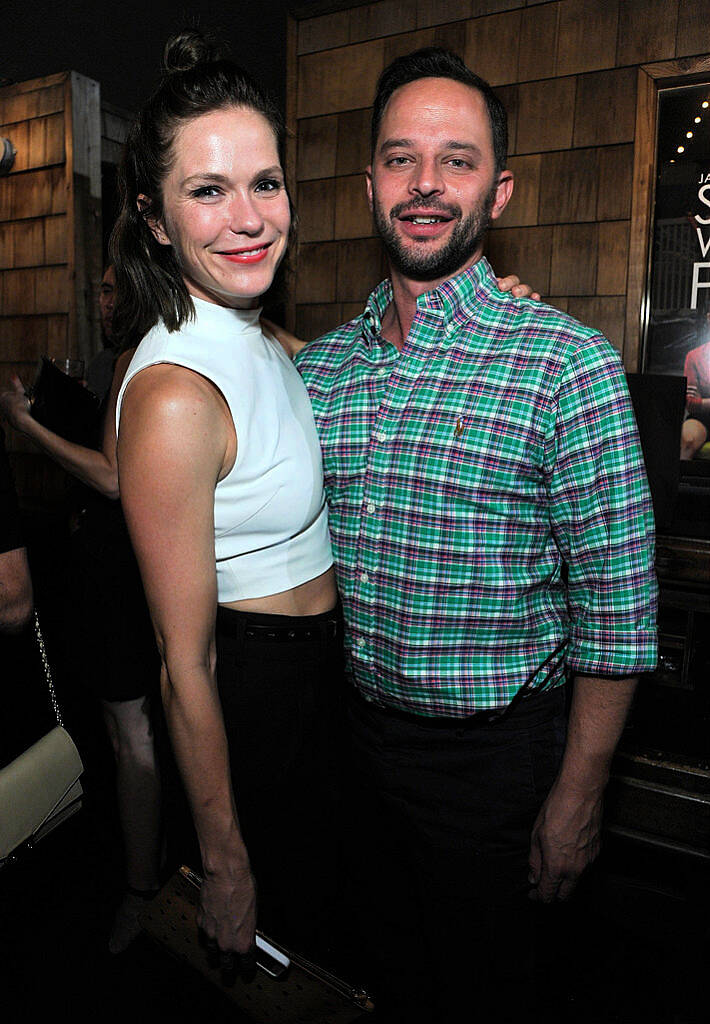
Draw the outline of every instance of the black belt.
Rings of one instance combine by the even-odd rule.
[[[217,608],[217,627],[219,633],[250,641],[268,643],[294,643],[309,641],[336,640],[342,633],[342,622],[339,611],[317,616],[304,616],[303,621],[299,623],[299,617],[281,616],[273,616],[265,614],[252,614],[222,607]],[[277,619],[287,619],[282,625]]]
[[[324,640],[337,639],[339,622],[334,619],[306,626],[275,626],[256,624],[247,622],[244,628],[244,635],[245,639],[267,642],[293,642],[313,640]]]

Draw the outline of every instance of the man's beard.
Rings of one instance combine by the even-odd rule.
[[[422,197],[394,206],[387,217],[379,202],[373,184],[373,210],[375,225],[380,236],[392,267],[408,279],[420,281],[434,281],[451,277],[465,265],[480,246],[490,223],[490,214],[495,201],[497,186],[491,188],[464,221],[460,206]],[[417,241],[409,240],[407,246],[396,232],[394,221],[403,214],[415,213],[418,208],[441,213],[458,220],[446,245],[433,251],[426,251],[429,244],[428,240]]]

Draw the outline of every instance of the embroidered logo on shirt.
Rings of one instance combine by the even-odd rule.
[[[462,418],[458,416],[454,430],[454,438],[460,438],[465,431],[465,427]]]

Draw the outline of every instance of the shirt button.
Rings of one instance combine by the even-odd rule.
[[[364,648],[366,645],[366,639],[360,636],[357,640],[357,644],[358,648]]]
[[[387,367],[382,366],[384,367],[379,367],[377,371],[378,376],[384,376],[388,371]]]
[[[375,435],[375,439],[379,442],[383,443],[387,440],[387,436],[386,432],[382,431],[378,431]]]
[[[375,512],[376,511],[376,507],[375,503],[372,502],[368,502],[366,506],[366,511],[371,514]]]
[[[360,574],[360,580],[363,584],[367,584],[369,581],[369,576],[367,572],[364,572]]]

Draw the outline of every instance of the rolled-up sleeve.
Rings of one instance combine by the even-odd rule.
[[[616,352],[605,339],[598,336],[584,341],[572,352],[560,382],[547,450],[551,524],[554,536],[567,566],[570,631],[568,665],[575,673],[596,676],[629,676],[655,668],[657,653],[656,615],[657,587],[654,566],[654,527],[652,505],[637,430],[623,370]]]

